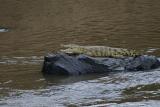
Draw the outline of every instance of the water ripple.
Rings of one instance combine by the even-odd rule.
[[[4,56],[0,58],[0,64],[10,64],[8,65],[13,64],[23,65],[30,64],[41,64],[44,60],[43,61],[44,56],[37,56],[23,57],[10,57]]]

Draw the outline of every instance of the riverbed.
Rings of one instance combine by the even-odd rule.
[[[95,45],[100,45],[130,49],[135,49],[135,50],[160,57],[160,1],[156,0],[93,0],[40,0],[36,1],[30,0],[25,1],[23,0],[0,0],[0,28],[6,28],[5,32],[0,32],[0,106],[5,107],[75,107],[86,107],[125,107],[135,107],[139,106],[156,107],[160,104],[160,68],[147,71],[110,73],[108,74],[74,76],[55,76],[43,75],[41,72],[44,55],[56,52],[61,48],[60,45],[64,44]]]

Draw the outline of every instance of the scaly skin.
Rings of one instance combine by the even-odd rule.
[[[139,53],[134,50],[129,50],[121,48],[115,48],[103,46],[82,46],[71,44],[69,45],[61,45],[65,48],[66,48],[68,49],[60,50],[60,51],[71,55],[76,54],[76,55],[81,54],[83,54],[95,57],[115,57],[115,58],[128,56],[133,57],[140,55]]]

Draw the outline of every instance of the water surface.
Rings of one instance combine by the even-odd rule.
[[[159,105],[160,93],[160,69],[153,70],[146,72],[143,71],[139,72],[131,72],[127,73],[123,72],[119,73],[95,75],[89,75],[77,77],[66,77],[44,76],[41,72],[43,57],[46,53],[50,53],[55,52],[60,49],[60,44],[69,44],[92,45],[101,45],[131,49],[135,49],[139,51],[144,51],[149,54],[160,56],[160,0],[111,0],[113,1],[105,0],[71,0],[67,1],[63,0],[40,0],[36,1],[30,0],[25,1],[23,0],[0,0],[0,24],[1,28],[8,28],[8,32],[0,32],[0,106],[16,106],[32,106],[50,106],[54,104],[56,106],[93,106],[91,105],[100,106],[145,106],[147,105],[152,107]]]

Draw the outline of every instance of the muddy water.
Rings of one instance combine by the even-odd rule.
[[[91,75],[76,77],[68,77],[42,76],[41,69],[44,55],[50,52],[54,52],[60,49],[60,44],[68,44],[72,43],[86,45],[102,45],[135,49],[140,51],[144,51],[152,55],[160,56],[160,6],[160,0],[89,0],[40,0],[36,1],[30,0],[0,0],[0,28],[8,28],[7,32],[0,32],[0,106],[10,106],[14,107],[21,106],[30,107],[41,106],[98,106],[128,106],[156,106],[160,104],[160,69],[153,70],[148,72],[136,72],[124,73],[126,72],[104,75]]]

